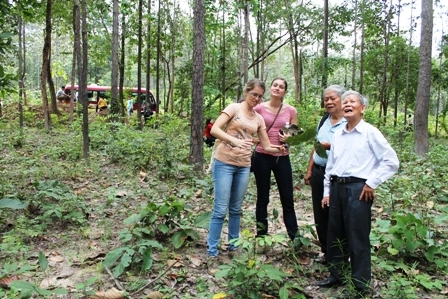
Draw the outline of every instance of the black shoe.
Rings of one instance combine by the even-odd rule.
[[[316,258],[315,257],[314,262],[319,263],[325,265],[327,264],[327,261],[325,256],[321,256]]]
[[[317,286],[322,287],[328,288],[333,286],[342,285],[342,282],[335,278],[336,277],[330,276],[328,278],[324,280],[318,281],[316,283]]]

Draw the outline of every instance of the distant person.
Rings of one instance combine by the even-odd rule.
[[[133,110],[133,105],[134,103],[132,97],[129,97],[128,101],[127,102],[127,110],[128,116],[132,116]]]
[[[61,86],[61,89],[57,91],[56,96],[57,100],[59,100],[61,102],[65,101],[69,101],[70,99],[70,97],[66,94],[64,90],[65,88],[65,86]]]
[[[144,106],[143,116],[144,118],[145,124],[147,120],[151,117],[153,113],[151,109],[150,105],[147,101]]]
[[[412,114],[409,114],[408,117],[408,121],[407,119],[408,126],[407,130],[409,131],[413,131],[414,123],[414,118]]]
[[[211,134],[211,130],[213,126],[214,122],[214,119],[212,118],[207,118],[203,135],[205,139],[205,142],[208,147],[212,147],[214,145],[216,138],[212,135]]]
[[[4,116],[3,115],[2,113],[3,105],[2,99],[0,99],[0,117]]]
[[[107,110],[108,106],[106,99],[102,97],[100,97],[98,103],[97,107],[100,112]]]

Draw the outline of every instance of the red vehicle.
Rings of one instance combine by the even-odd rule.
[[[98,103],[99,98],[104,98],[108,101],[110,94],[111,86],[87,85],[87,94],[88,98],[89,106],[91,105],[96,107]],[[149,99],[146,99],[146,91],[145,87],[140,89],[142,102],[141,109],[142,113],[146,103],[149,103],[149,106],[152,112],[156,112],[157,106],[157,102],[152,91],[149,91]],[[124,88],[125,95],[125,99],[127,100],[128,92],[131,92],[134,100],[134,110],[138,109],[137,108],[137,102],[138,88]],[[65,86],[64,92],[69,96],[71,92],[71,86]],[[74,85],[73,88],[76,93],[78,90],[78,85]],[[75,97],[75,101],[77,100]]]

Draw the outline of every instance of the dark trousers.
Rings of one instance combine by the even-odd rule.
[[[328,219],[329,212],[328,208],[322,209],[322,202],[324,187],[324,179],[325,169],[315,164],[312,170],[312,174],[310,183],[312,192],[312,200],[314,216],[314,220],[316,225],[316,230],[320,244],[321,250],[326,256],[327,248],[327,241]]]
[[[351,270],[351,279],[357,289],[368,289],[371,278],[371,264],[370,241],[369,236],[371,228],[371,211],[372,201],[367,202],[363,200],[358,200],[365,183],[361,182],[343,184],[332,181],[330,189],[330,198],[329,219],[327,257],[329,264],[329,268],[331,275],[341,281],[345,281],[344,270],[348,270],[348,258],[350,258]]]
[[[268,231],[268,213],[267,208],[270,200],[269,196],[271,184],[271,171],[273,172],[278,188],[283,211],[283,216],[288,235],[292,241],[295,237],[298,230],[297,219],[294,208],[293,189],[292,170],[289,156],[273,156],[259,153],[255,153],[252,167],[254,172],[257,188],[256,218],[257,224],[257,235],[266,235]]]

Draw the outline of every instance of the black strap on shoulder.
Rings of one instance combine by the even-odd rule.
[[[318,130],[320,129],[326,120],[330,115],[328,112],[325,112],[320,121],[318,126]]]

